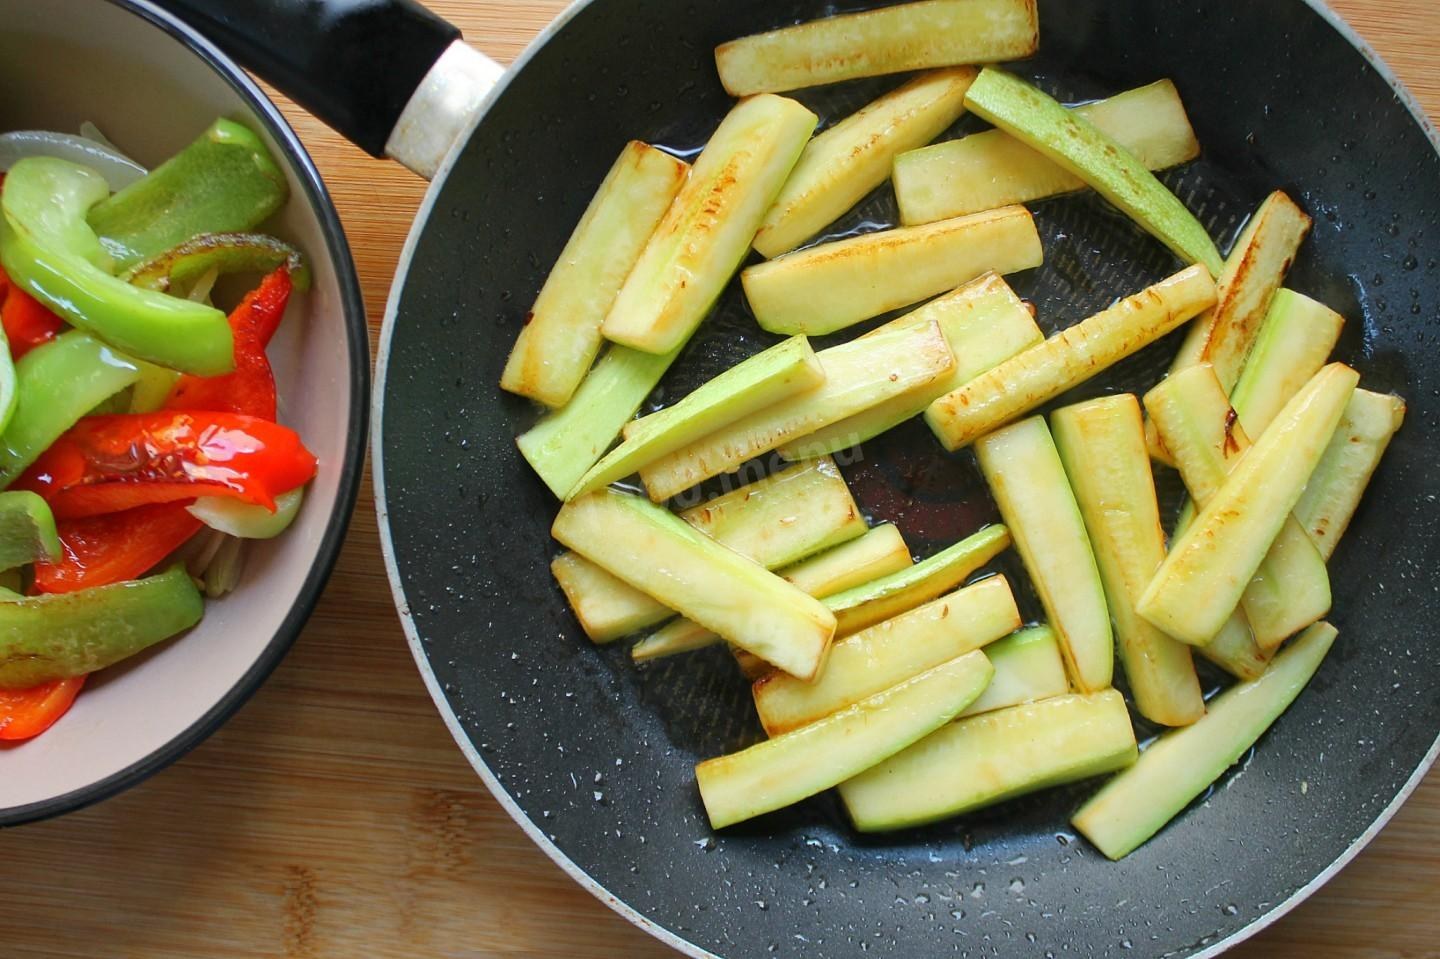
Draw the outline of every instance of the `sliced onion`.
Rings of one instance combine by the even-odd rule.
[[[47,131],[14,131],[0,135],[0,171],[8,171],[16,162],[27,157],[42,156],[56,157],[89,167],[104,176],[112,191],[117,191],[143,177],[146,171],[143,167],[119,153],[95,141],[81,136]]]

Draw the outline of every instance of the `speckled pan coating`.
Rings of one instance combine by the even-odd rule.
[[[1440,311],[1440,163],[1431,137],[1386,79],[1322,14],[1300,0],[1253,4],[1143,0],[1042,0],[1043,56],[1017,68],[1066,100],[1096,97],[1172,75],[1207,151],[1201,161],[1164,176],[1227,248],[1245,217],[1273,187],[1287,188],[1317,219],[1290,283],[1350,318],[1338,355],[1361,369],[1369,389],[1403,391],[1411,412],[1333,565],[1339,643],[1309,691],[1216,790],[1128,860],[1112,865],[1067,829],[1067,818],[1090,786],[1046,793],[926,830],[879,838],[854,835],[828,795],[717,836],[708,829],[693,783],[692,764],[758,737],[745,687],[720,649],[635,669],[623,648],[597,649],[586,641],[547,574],[554,502],[514,450],[512,439],[534,413],[494,385],[532,296],[617,149],[631,136],[693,151],[728,107],[709,54],[719,40],[867,2],[598,0],[582,6],[508,84],[440,189],[393,304],[377,449],[402,609],[439,701],[467,752],[539,842],[611,904],[686,952],[727,956],[1187,956],[1207,954],[1264,924],[1359,847],[1432,757],[1440,723],[1440,589],[1434,577],[1440,528],[1431,475],[1440,379],[1433,324]],[[1175,269],[1169,254],[1090,196],[1036,204],[1048,263],[1015,283],[1050,332]],[[851,453],[845,470],[862,505],[877,519],[894,520],[922,552],[945,544],[997,517],[969,453],[947,457],[918,422]],[[673,398],[767,344],[733,287],[661,389]],[[1173,336],[1056,403],[1153,384],[1179,342]],[[901,81],[884,78],[799,94],[829,122]],[[835,227],[836,234],[897,221],[888,187]],[[1169,473],[1160,478],[1172,510],[1179,487]],[[997,567],[1024,584],[1012,553]]]

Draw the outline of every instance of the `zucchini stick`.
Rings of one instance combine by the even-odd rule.
[[[1025,203],[1086,188],[1084,181],[1001,130],[989,130],[900,154],[894,163],[894,185],[903,224],[914,225],[1018,203]],[[1185,163],[1199,156],[1200,147],[1173,82],[1166,79],[1073,109],[1154,172]]]
[[[847,780],[903,750],[949,722],[981,694],[994,670],[982,652],[974,651],[943,664],[810,725],[760,743],[741,752],[703,762],[696,767],[697,782],[712,826],[717,829],[790,805]]]
[[[1113,861],[1122,858],[1151,838],[1242,757],[1295,700],[1322,663],[1337,633],[1329,623],[1317,623],[1305,631],[1291,646],[1277,656],[1269,670],[1257,680],[1236,685],[1211,702],[1206,716],[1190,727],[1167,733],[1147,748],[1133,766],[1110,781],[1073,816],[1072,824]]]
[[[607,451],[628,420],[632,419],[681,351],[677,349],[662,356],[613,345],[607,349],[565,406],[548,414],[515,441],[523,456],[557,498],[563,499]]]
[[[627,145],[601,185],[561,253],[527,317],[501,377],[501,388],[554,407],[565,406],[591,367],[602,345],[600,328],[621,287],[648,240],[688,176],[690,165],[646,144],[634,140]]]
[[[1010,532],[1004,525],[994,525],[985,528],[924,560],[890,575],[824,598],[825,605],[835,614],[837,621],[837,637],[847,636],[927,602],[958,586],[1011,544]]]
[[[1164,559],[1165,547],[1139,403],[1133,394],[1121,394],[1063,408],[1050,416],[1054,439],[1092,543],[1114,629],[1120,659],[1140,713],[1152,721],[1167,726],[1189,725],[1205,713],[1205,704],[1189,649],[1136,615],[1134,604]]]
[[[672,406],[626,424],[623,431],[624,441],[585,475],[566,499],[589,493],[632,474],[645,465],[727,425],[785,399],[812,390],[824,381],[825,373],[805,337],[793,337],[734,366],[703,385]]]
[[[636,588],[779,667],[802,678],[814,678],[822,668],[835,628],[835,617],[822,603],[754,562],[708,538],[672,514],[640,497],[607,489],[565,504],[551,530],[557,540]]]
[[[1247,433],[1252,437],[1260,436],[1291,397],[1322,368],[1336,345],[1345,321],[1341,315],[1307,296],[1283,288],[1276,291],[1267,315],[1239,378],[1230,394],[1230,401]]]
[[[596,644],[609,643],[675,616],[673,610],[576,553],[565,551],[551,561],[551,571],[587,637]]]
[[[897,326],[874,338],[833,347],[818,354],[826,379],[820,387],[759,411],[645,466],[639,473],[650,496],[656,503],[670,498],[711,477],[739,469],[744,463],[785,443],[898,396],[921,389],[952,371],[956,361],[936,323],[918,328]]]
[[[603,336],[615,342],[654,354],[667,354],[683,345],[702,321],[747,254],[763,218],[788,177],[818,122],[817,117],[794,100],[765,95],[746,99],[732,109],[695,162],[691,175],[657,227],[616,297],[602,327]]]
[[[890,178],[895,156],[931,142],[963,114],[965,93],[978,72],[972,67],[960,67],[925,73],[877,100],[815,137],[808,145],[756,235],[754,248],[767,258],[775,258],[809,241]]]
[[[745,269],[741,275],[746,297],[760,327],[774,333],[820,335],[836,332],[860,322],[945,292],[990,272],[1006,274],[1040,266],[1043,261],[1043,248],[1031,214],[1023,207],[1014,206],[920,226],[883,230],[808,248]]]
[[[777,569],[865,534],[866,526],[853,497],[833,460],[826,458],[795,465],[679,514],[683,520],[721,544],[770,569]],[[610,642],[672,617],[673,611],[577,555],[566,552],[552,561],[552,569],[587,635],[596,643]]]
[[[1242,457],[1187,531],[1173,544],[1169,554],[1137,605],[1139,614],[1175,638],[1201,646],[1215,636],[1229,618],[1287,520],[1330,441],[1358,381],[1358,373],[1339,363],[1326,366],[1293,398],[1250,451]]]
[[[1138,747],[1122,695],[1113,689],[1087,695],[1066,695],[979,715],[950,724],[865,773],[840,785],[840,795],[858,831],[877,832],[923,825],[1052,786],[1078,781],[1134,764]]]
[[[1174,329],[1214,304],[1214,282],[1203,267],[1192,266],[1029,348],[932,403],[926,412],[926,420],[947,450],[955,451],[1092,377]]]
[[[1237,609],[1226,622],[1219,633],[1208,643],[1194,649],[1197,653],[1240,680],[1252,680],[1262,675],[1272,659],[1274,651],[1263,651],[1255,641],[1252,631],[1241,610]]]
[[[1208,364],[1178,372],[1151,391],[1146,401],[1165,444],[1176,458],[1182,477],[1197,504],[1206,505],[1251,447],[1251,441]],[[1240,603],[1260,649],[1272,652],[1282,641],[1323,616],[1330,608],[1332,594],[1324,561],[1293,517],[1285,517],[1251,582],[1246,585]],[[1188,532],[1194,515],[1188,503],[1177,526],[1176,541]]]
[[[1311,225],[1311,219],[1284,193],[1276,190],[1262,204],[1242,232],[1217,279],[1217,297],[1214,309],[1191,325],[1170,369],[1172,375],[1200,363],[1210,364],[1227,395],[1235,388],[1243,367],[1269,311],[1270,304]],[[1168,463],[1172,460],[1152,425],[1147,428],[1147,442],[1155,458]]]
[[[961,718],[1064,695],[1069,692],[1069,680],[1055,633],[1047,625],[1038,625],[1021,630],[983,648],[996,671],[985,692],[962,713]]]
[[[774,737],[816,721],[945,662],[1007,636],[1022,623],[1009,584],[1003,576],[995,576],[942,597],[835,642],[823,674],[812,684],[778,672],[759,678],[752,687],[757,714],[768,736]]]
[[[834,460],[826,457],[794,465],[712,499],[679,514],[685,522],[731,549],[756,559],[770,568],[780,568],[864,535],[867,527],[858,507]]]
[[[781,454],[791,460],[826,454],[856,446],[924,412],[930,403],[1045,339],[1028,308],[998,275],[991,273],[908,314],[907,320],[915,322],[937,321],[957,361],[954,371],[924,390],[889,400],[780,448]]]
[[[1113,638],[1111,621],[1094,553],[1075,497],[1044,419],[1037,415],[989,435],[975,444],[978,462],[1058,639],[1076,688],[1083,692],[1094,692],[1111,686],[1113,666]]]
[[[1401,397],[1356,389],[1339,426],[1294,511],[1294,515],[1326,560],[1330,558],[1349,525],[1368,484],[1392,438],[1402,425],[1407,409]]]
[[[827,18],[733,40],[718,47],[714,53],[721,81],[732,96],[741,97],[758,92],[781,92],[856,78],[953,65],[1006,61],[1031,56],[1039,46],[1038,19],[1034,0],[928,0]]]
[[[882,524],[859,537],[780,571],[781,576],[812,596],[823,598],[907,568],[913,563],[908,547],[894,524]],[[631,648],[634,661],[642,662],[703,648],[721,641],[716,634],[682,617],[666,625]]]
[[[1083,116],[1069,110],[1024,80],[997,68],[986,67],[967,93],[966,106],[973,112],[1023,142],[1084,181],[1172,251],[1186,264],[1201,263],[1215,276],[1220,276],[1224,263],[1208,233],[1183,204],[1133,154],[1099,130]]]
[[[1270,304],[1311,225],[1311,219],[1283,191],[1275,191],[1262,204],[1243,231],[1217,280],[1217,303],[1209,316],[1191,327],[1170,371],[1175,372],[1200,363],[1210,363],[1227,394],[1235,385],[1269,309]]]

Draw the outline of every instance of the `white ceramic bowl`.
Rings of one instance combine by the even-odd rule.
[[[369,358],[363,306],[353,265],[335,210],[299,140],[260,90],[210,44],[140,0],[0,0],[0,130],[41,128],[74,132],[87,119],[144,164],[153,165],[192,141],[218,115],[241,121],[264,137],[289,176],[291,197],[275,231],[304,250],[315,272],[312,291],[296,299],[271,351],[280,391],[281,420],[298,431],[321,463],[299,519],[284,536],[250,549],[241,588],[222,600],[209,603],[204,621],[191,632],[92,678],[70,712],[47,733],[29,742],[0,746],[0,826],[55,815],[112,795],[170,763],[213,731],[256,689],[284,655],[316,603],[339,551],[360,483],[368,401]]]

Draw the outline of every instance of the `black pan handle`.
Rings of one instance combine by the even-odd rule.
[[[460,30],[412,0],[156,0],[156,4],[189,24],[236,61],[274,85],[328,125],[374,156],[391,156],[429,178],[499,76],[502,69],[460,41]]]

